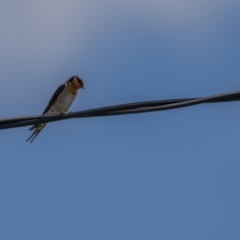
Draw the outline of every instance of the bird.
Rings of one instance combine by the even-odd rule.
[[[67,114],[70,107],[77,95],[79,89],[85,89],[84,86],[84,81],[76,75],[74,75],[64,83],[57,88],[57,89],[51,98],[47,106],[43,112],[42,115],[61,114]],[[36,124],[29,128],[29,131],[34,130],[34,131],[31,135],[26,141],[27,142],[31,139],[30,143],[32,142],[43,129],[46,125],[48,123],[39,123],[41,124]]]

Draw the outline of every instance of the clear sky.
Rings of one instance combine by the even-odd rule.
[[[201,105],[168,111],[132,115],[68,120],[49,124],[31,145],[25,142],[30,133],[27,127],[0,131],[0,239],[9,240],[62,240],[66,239],[103,240],[153,239],[175,240],[240,239],[240,194],[239,190],[240,146],[240,102]],[[74,74],[84,79],[86,90],[80,92],[71,109],[75,111],[130,102],[161,99],[204,96],[231,91],[240,90],[240,14],[240,0],[147,0],[124,0],[120,1],[106,0],[62,0],[20,1],[0,1],[0,117],[34,115],[42,112],[56,88]]]

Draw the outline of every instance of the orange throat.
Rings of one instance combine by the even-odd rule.
[[[79,84],[75,81],[71,81],[73,82],[69,82],[67,83],[68,89],[70,93],[75,95],[78,91],[79,87],[80,88]]]

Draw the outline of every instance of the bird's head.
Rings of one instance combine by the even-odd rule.
[[[73,76],[67,81],[71,83],[78,89],[82,88],[85,89],[84,86],[84,81],[76,75]]]

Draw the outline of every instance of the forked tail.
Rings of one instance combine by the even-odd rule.
[[[30,143],[33,142],[33,141],[42,130],[46,125],[46,123],[40,123],[42,124],[35,125],[28,129],[30,130],[34,130],[34,131],[31,135],[26,141],[27,142],[31,139]]]

